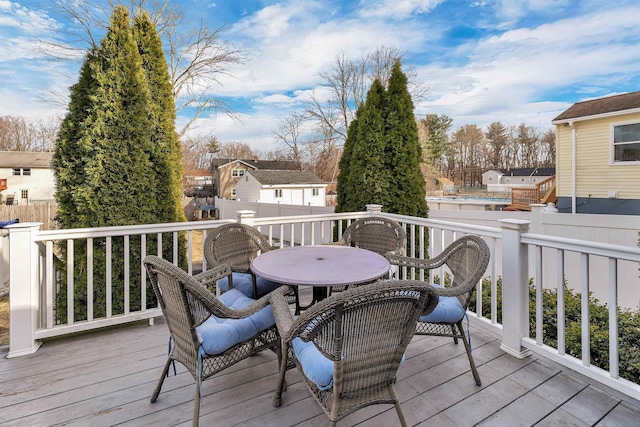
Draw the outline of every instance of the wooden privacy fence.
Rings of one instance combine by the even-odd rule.
[[[38,203],[27,205],[0,205],[0,221],[6,221],[17,218],[22,222],[38,222],[42,223],[41,230],[57,229],[56,223],[54,219],[57,212],[57,203],[51,202],[46,202],[44,203]]]

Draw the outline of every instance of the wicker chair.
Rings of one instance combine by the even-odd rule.
[[[421,312],[430,312],[436,306],[438,298],[434,288],[421,281],[380,281],[373,284],[356,287],[330,297],[312,306],[301,315],[294,319],[283,296],[285,289],[277,290],[270,294],[271,302],[281,339],[282,353],[289,355],[280,359],[280,375],[273,406],[280,406],[288,362],[293,359],[311,393],[328,416],[332,425],[349,414],[366,406],[385,403],[394,404],[402,426],[406,424],[394,387],[397,370],[401,363],[405,349],[414,334],[417,319]]]
[[[374,217],[361,218],[351,223],[344,232],[340,240],[331,244],[347,246],[353,246],[373,251],[381,255],[385,255],[389,253],[401,255],[405,252],[406,244],[406,234],[405,230],[401,225],[394,221],[383,217],[373,216]]]
[[[253,227],[243,224],[234,223],[223,225],[215,229],[207,235],[204,244],[204,255],[209,268],[224,264],[228,264],[234,274],[229,278],[228,290],[234,287],[233,279],[237,280],[249,275],[251,283],[250,288],[236,285],[242,292],[253,298],[259,297],[269,292],[280,285],[264,280],[259,280],[250,268],[251,262],[260,254],[273,249],[266,237]]]
[[[217,280],[232,273],[228,265],[220,265],[195,276],[191,276],[173,264],[156,256],[147,256],[144,261],[150,281],[165,318],[170,333],[168,358],[151,399],[152,404],[157,399],[171,364],[177,361],[184,365],[196,381],[195,399],[192,424],[198,426],[202,382],[215,374],[256,353],[268,348],[279,350],[277,331],[267,297],[255,301],[236,290],[232,290],[217,298],[206,286],[214,286]],[[238,332],[237,338],[240,342],[230,341],[229,327]]]
[[[446,287],[439,286],[435,288],[440,298],[438,306],[431,314],[424,313],[419,318],[415,334],[424,335],[452,337],[457,345],[459,338],[463,341],[473,375],[477,386],[482,384],[473,359],[469,335],[465,335],[465,330],[463,324],[467,309],[476,286],[483,276],[487,268],[490,258],[490,249],[481,237],[468,235],[458,239],[452,243],[440,254],[432,259],[419,259],[395,255],[391,255],[387,257],[392,265],[411,268],[430,270],[446,265],[452,273],[451,285]]]
[[[394,221],[383,217],[373,217],[361,218],[351,223],[344,232],[340,240],[328,244],[333,245],[352,246],[372,251],[384,256],[390,254],[401,255],[405,253],[406,243],[406,231],[401,225]],[[335,286],[330,288],[330,293],[339,292],[346,290],[348,286]]]

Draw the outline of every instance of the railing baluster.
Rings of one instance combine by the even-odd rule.
[[[617,259],[613,258],[609,258],[609,303],[608,305],[609,313],[609,371],[611,377],[617,379],[619,376],[619,353],[618,330],[618,306],[617,283]]]
[[[129,314],[130,310],[130,235],[125,235],[123,239],[124,265],[124,315]]]
[[[93,255],[93,238],[87,238],[86,244],[87,246],[87,284],[86,288],[87,296],[86,294],[87,304],[87,320],[92,321],[94,317],[94,300],[93,296],[94,284],[94,274]]]
[[[491,256],[490,267],[491,265],[491,324],[498,324],[497,307],[498,305],[497,300],[497,296],[498,292],[497,283],[498,282],[497,278],[496,265],[497,261],[496,252],[496,239],[492,237],[489,245]]]
[[[112,239],[109,235],[106,239],[106,294],[106,317],[111,319],[113,310],[112,303]]]
[[[566,329],[565,324],[565,300],[564,277],[564,250],[560,249],[557,249],[557,322],[557,334],[558,338],[557,349],[560,355],[566,355],[565,334]]]
[[[141,280],[140,282],[141,290],[140,288],[141,300],[141,309],[143,312],[146,308],[146,285],[147,275],[146,270],[144,266],[143,261],[147,254],[146,243],[146,234],[141,234],[141,256],[139,268],[140,268],[140,276]]]
[[[590,317],[589,294],[589,255],[586,253],[580,253],[580,259],[581,281],[581,333],[582,363],[586,366],[590,366]]]
[[[67,242],[67,323],[70,325],[74,323],[74,245],[72,239],[68,239]]]
[[[539,346],[543,344],[543,325],[544,317],[543,296],[542,273],[542,247],[537,245],[536,244],[534,253],[535,259],[535,268],[534,283],[536,294],[536,342]]]
[[[55,275],[53,245],[53,241],[49,240],[46,243],[46,252],[45,259],[46,265],[45,272],[46,270],[45,283],[46,301],[45,305],[46,315],[46,327],[50,329],[54,327],[54,313]]]
[[[179,253],[178,248],[179,250],[179,245],[178,232],[173,231],[173,263],[174,265],[178,265],[179,261],[179,257],[178,255]]]

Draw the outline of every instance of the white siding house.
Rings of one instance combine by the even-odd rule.
[[[55,182],[51,162],[53,153],[47,152],[28,152],[0,151],[0,179],[6,179],[7,188],[1,191],[3,203],[12,202],[16,204],[27,204],[32,202],[53,201],[55,192]]]
[[[255,201],[263,203],[275,203],[310,206],[325,206],[325,196],[327,183],[310,172],[305,171],[269,170],[248,170],[235,186],[236,199],[242,201]]]
[[[490,170],[482,174],[482,184],[486,186],[488,192],[506,193],[511,191],[512,188],[534,188],[539,183],[555,175],[555,168],[522,168],[518,169],[511,169],[507,170],[501,169]]]

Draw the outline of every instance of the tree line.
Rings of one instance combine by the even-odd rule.
[[[467,124],[450,133],[452,119],[445,115],[429,114],[419,122],[420,139],[423,151],[424,174],[433,176],[450,178],[460,185],[477,186],[481,184],[481,174],[487,170],[493,169],[555,167],[555,133],[553,129],[540,130],[522,123],[517,126],[507,126],[499,122],[492,122],[485,130],[473,124]]]

